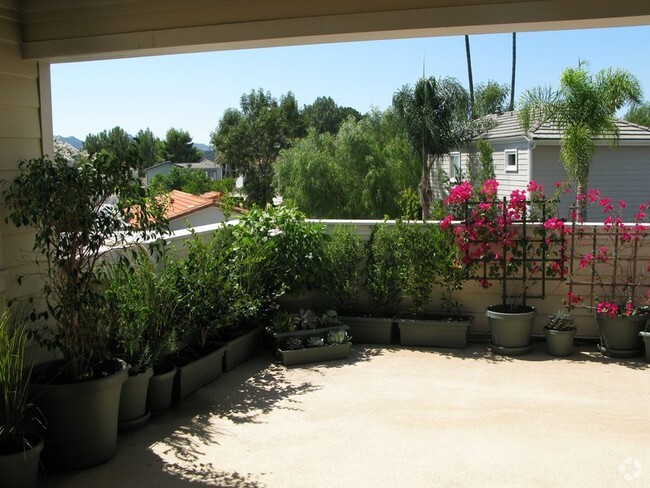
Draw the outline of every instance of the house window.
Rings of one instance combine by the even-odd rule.
[[[448,174],[451,181],[455,180],[461,176],[461,170],[460,163],[461,165],[460,153],[450,153],[450,162]]]
[[[514,173],[518,172],[518,160],[517,149],[511,150],[505,150],[504,155],[505,153],[505,171],[508,172],[514,172]]]

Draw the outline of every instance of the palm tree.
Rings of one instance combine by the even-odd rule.
[[[586,195],[590,165],[595,151],[595,138],[605,138],[613,149],[618,143],[619,132],[615,117],[616,111],[628,103],[640,103],[642,91],[638,80],[628,71],[620,69],[608,69],[599,71],[595,76],[588,74],[586,62],[580,62],[576,68],[567,68],[561,73],[559,90],[554,92],[550,87],[540,87],[524,92],[520,102],[519,118],[526,132],[534,125],[550,123],[562,132],[560,155],[571,182],[576,185],[577,201],[577,217],[586,219],[586,201],[583,196]]]
[[[423,220],[430,218],[430,206],[432,197],[431,182],[431,169],[436,160],[474,137],[484,128],[484,123],[470,120],[468,93],[455,78],[438,78],[430,77],[419,79],[414,87],[405,86],[393,95],[393,106],[405,129],[412,147],[421,159],[421,179],[419,185],[419,194]]]
[[[469,92],[470,98],[470,110],[473,117],[474,113],[474,105],[475,101],[474,94],[473,75],[472,70],[471,55],[469,35],[465,35],[465,43],[467,64],[468,74]]]
[[[510,101],[509,110],[512,111],[514,110],[515,85],[516,65],[516,32],[512,32],[512,65],[511,76],[510,97]]]

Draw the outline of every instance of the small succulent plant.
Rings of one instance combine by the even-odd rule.
[[[339,326],[343,325],[336,311],[331,309],[325,312],[320,319],[321,325],[323,327]]]
[[[285,311],[277,311],[271,320],[271,324],[270,329],[274,332],[290,332],[295,330],[296,325],[293,314]]]
[[[560,310],[553,314],[549,315],[549,319],[545,327],[546,329],[553,330],[566,331],[575,329],[574,320],[570,313],[564,310]]]
[[[296,350],[304,348],[304,346],[303,342],[300,338],[296,337],[292,337],[286,340],[284,345],[286,350]]]
[[[307,346],[310,347],[321,347],[325,345],[325,343],[324,338],[316,336],[312,336],[307,339]]]
[[[312,310],[308,309],[300,309],[299,313],[295,317],[295,321],[299,328],[306,330],[314,329],[318,327],[318,319]]]
[[[333,330],[328,332],[327,337],[327,343],[334,345],[342,344],[350,342],[351,338],[345,330]]]

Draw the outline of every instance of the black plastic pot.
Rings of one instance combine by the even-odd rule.
[[[147,409],[147,401],[148,387],[150,379],[153,375],[153,370],[151,368],[137,375],[129,375],[127,381],[123,383],[119,407],[118,422],[119,422],[118,429],[122,432],[136,429],[147,423],[150,413]]]
[[[173,386],[177,370],[175,364],[169,362],[165,362],[158,366],[154,367],[154,373],[149,382],[149,386],[147,394],[147,402],[148,406],[151,411],[161,411],[170,407],[172,403]]]
[[[648,315],[641,315],[625,317],[610,317],[600,314],[596,314],[596,319],[598,324],[600,341],[598,347],[601,353],[607,356],[625,358],[636,357],[641,355],[643,350],[643,341],[639,333],[644,331],[648,319]]]
[[[5,488],[36,488],[39,462],[39,457],[44,445],[43,440],[40,436],[31,443],[31,447],[27,447],[19,452],[5,455],[0,455],[0,487]]]

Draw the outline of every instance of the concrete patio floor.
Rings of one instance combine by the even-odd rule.
[[[79,472],[49,472],[41,477],[41,487],[262,487],[516,487],[650,487],[650,366],[640,358],[619,360],[602,357],[591,343],[583,345],[568,359],[546,356],[543,343],[535,343],[534,353],[516,358],[491,355],[485,344],[472,344],[465,350],[422,349],[355,345],[349,360],[288,369],[273,362],[270,354],[263,354],[228,373],[168,411],[154,416],[140,431],[121,434],[117,455],[106,464]]]

